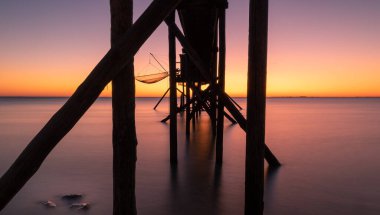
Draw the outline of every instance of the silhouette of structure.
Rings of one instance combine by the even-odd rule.
[[[224,89],[225,81],[226,36],[225,31],[226,10],[228,6],[227,0],[154,0],[136,22],[132,26],[132,8],[133,0],[111,0],[111,48],[71,97],[34,138],[9,169],[0,179],[0,211],[34,174],[50,152],[73,127],[93,103],[107,84],[113,81],[113,103],[114,195],[114,214],[136,214],[135,185],[136,140],[134,108],[134,81],[133,58],[137,51],[163,20],[168,25],[169,54],[169,71],[170,87],[166,93],[170,91],[170,114],[162,122],[170,121],[170,163],[174,166],[177,162],[177,114],[182,111],[186,111],[186,134],[190,134],[190,121],[195,119],[203,109],[211,118],[213,134],[216,138],[216,165],[221,165],[223,158],[223,137],[224,117],[239,125],[247,134],[246,171],[246,214],[263,214],[263,175],[264,157],[271,166],[280,166],[279,161],[265,144],[265,117],[267,38],[268,0],[250,0],[248,92],[247,121],[240,112],[241,107],[228,96]],[[177,69],[176,38],[182,46],[183,52],[179,55],[181,66]],[[163,74],[156,77],[139,77],[141,82],[151,83],[163,78]],[[177,105],[177,83],[182,84],[181,105]],[[178,27],[175,20],[175,10],[177,10],[183,32]]]

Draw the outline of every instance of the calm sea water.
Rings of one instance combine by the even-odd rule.
[[[273,171],[266,171],[265,200],[265,214],[285,215],[290,214],[313,215],[359,214],[380,215],[380,99],[324,99],[292,98],[290,99],[268,99],[267,114],[267,144],[284,165],[280,169]],[[227,120],[225,126],[225,145],[224,162],[222,168],[216,169],[214,163],[214,146],[211,142],[210,122],[206,114],[202,114],[199,122],[194,127],[190,138],[187,142],[184,133],[184,119],[179,116],[178,134],[179,146],[179,166],[175,169],[171,169],[169,163],[169,125],[158,122],[167,115],[167,102],[160,105],[157,111],[151,110],[157,99],[138,99],[136,112],[138,141],[137,183],[136,187],[138,212],[143,215],[206,214],[230,215],[243,214],[244,202],[244,173],[245,135],[237,125],[231,125]],[[79,211],[69,209],[68,205],[60,200],[61,195],[69,193],[84,193],[83,201],[91,203],[91,207],[85,214],[112,214],[112,184],[111,103],[110,99],[99,99],[74,128],[58,145],[49,156],[37,173],[0,214],[77,214]],[[2,175],[32,138],[67,99],[12,99],[0,98],[0,175]],[[58,206],[53,209],[46,209],[37,202],[52,199]],[[245,99],[236,99],[244,107]]]

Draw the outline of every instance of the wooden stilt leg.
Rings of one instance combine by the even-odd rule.
[[[216,164],[218,165],[222,164],[223,156],[223,141],[224,121],[224,117],[225,115],[223,102],[220,101],[221,94],[220,91],[224,92],[225,84],[225,10],[224,8],[219,10],[219,65],[219,77],[218,84],[220,88],[220,90],[218,93],[218,118],[217,125],[216,148]]]
[[[246,137],[246,163],[245,186],[245,215],[262,215],[264,208],[264,162],[265,140],[265,126],[266,92],[267,60],[267,45],[268,23],[268,0],[250,0],[250,7],[249,33],[248,74],[247,99],[247,114]]]
[[[176,164],[177,162],[177,99],[176,72],[176,51],[175,36],[173,32],[169,26],[169,64],[170,86],[170,163],[172,164]],[[175,20],[175,14],[173,13],[166,19],[172,22],[176,21]]]
[[[189,137],[190,135],[190,91],[189,82],[186,82],[186,104],[188,104],[186,108],[186,137]]]
[[[132,215],[137,214],[136,206],[135,187],[135,179],[136,161],[137,157],[136,152],[137,141],[135,125],[135,90],[134,67],[132,61],[112,80],[112,93],[113,145],[113,215],[131,214]],[[133,0],[110,0],[111,16],[111,46],[114,46],[123,34],[132,26],[133,18]]]

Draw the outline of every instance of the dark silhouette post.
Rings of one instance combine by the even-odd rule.
[[[190,101],[191,100],[190,96],[190,92],[189,81],[186,81],[186,92],[185,96],[186,100],[185,99],[186,103],[187,104],[189,104],[189,105],[186,106],[185,112],[186,112],[186,135],[187,139],[190,135]]]
[[[133,25],[107,53],[91,72],[68,100],[52,117],[47,123],[31,141],[11,166],[0,179],[0,210],[2,210],[14,196],[37,171],[45,159],[62,138],[69,132],[94,102],[108,83],[123,69],[132,61],[133,57],[142,45],[159,25],[177,6],[182,0],[154,0],[141,16]]]
[[[225,51],[226,47],[225,22],[225,7],[218,10],[219,16],[219,66],[218,73],[219,71],[218,78],[219,78],[218,83],[219,88],[218,97],[218,114],[216,144],[216,164],[221,165],[223,158],[223,141],[224,119],[224,105],[221,101],[221,92],[225,92],[225,61],[226,55]]]
[[[168,27],[169,31],[168,37],[169,41],[169,67],[170,89],[170,164],[177,164],[177,102],[176,71],[176,45],[175,36],[170,26]],[[175,22],[175,16],[174,11],[167,19],[168,22]]]
[[[246,152],[245,202],[245,215],[262,215],[264,207],[263,197],[264,193],[264,161],[265,139],[265,126],[266,92],[267,60],[268,15],[268,0],[250,0],[249,27],[248,75],[247,102]]]
[[[211,62],[211,68],[212,72],[210,84],[211,89],[215,89],[215,87],[217,83],[217,64],[218,58],[217,54],[218,44],[218,35],[217,33],[218,29],[216,26],[213,30],[215,31],[215,35],[213,39],[212,53]],[[212,133],[215,137],[216,136],[217,126],[217,103],[216,105],[217,94],[215,90],[212,90],[212,92],[210,96],[209,103],[211,117]],[[217,21],[219,19],[216,19],[216,23]],[[197,91],[200,91],[200,87],[199,90]]]
[[[112,80],[112,103],[113,125],[113,215],[132,214],[137,214],[136,208],[135,187],[136,153],[137,139],[135,125],[135,85],[133,59]],[[110,0],[111,18],[111,46],[115,46],[125,32],[132,26],[133,20],[133,0]]]

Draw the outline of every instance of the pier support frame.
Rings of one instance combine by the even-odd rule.
[[[171,28],[175,35],[178,40],[187,53],[194,64],[203,76],[206,77],[207,71],[203,65],[198,54],[192,47],[186,39],[182,32],[174,22],[168,22],[166,19],[166,24]],[[224,105],[234,118],[243,130],[246,131],[247,127],[247,121],[236,106],[235,106],[233,102],[227,94],[227,93],[221,90],[220,89],[219,85],[215,85],[214,89],[207,88],[210,92],[207,93],[212,93],[213,90],[219,93],[220,96],[219,101],[223,103]],[[197,101],[201,101],[200,104],[210,116],[212,121],[212,115],[208,112],[208,108],[203,98],[206,90],[200,91],[189,82],[189,86],[195,96],[194,99],[197,99]],[[281,165],[278,160],[268,147],[264,144],[265,150],[265,158],[269,165],[273,167],[276,167]],[[161,121],[161,122],[165,122],[168,118],[168,117]],[[189,106],[186,103],[185,106]]]

